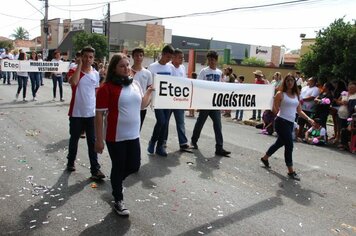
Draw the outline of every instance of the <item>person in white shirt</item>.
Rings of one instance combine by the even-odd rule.
[[[167,121],[168,123],[168,118],[170,111],[169,109],[155,109],[156,124],[155,125],[152,134],[147,150],[149,154],[153,154],[155,152],[157,155],[166,157],[168,155],[165,147],[164,140],[167,127],[168,129]],[[173,66],[167,63],[171,61],[172,56],[174,52],[174,48],[170,45],[166,45],[162,50],[162,54],[160,60],[153,63],[149,65],[148,69],[152,74],[153,77],[158,74],[163,75],[173,75]]]
[[[23,93],[23,101],[26,102],[27,102],[26,97],[26,91],[28,79],[28,72],[20,71],[16,74],[18,74],[18,89],[16,95],[16,99],[18,98],[21,91],[22,89]],[[19,60],[26,60],[26,54],[22,52],[19,55],[18,61]]]
[[[190,145],[188,144],[188,140],[185,133],[184,110],[182,109],[172,109],[168,117],[165,139],[166,141],[168,138],[168,130],[169,122],[172,112],[174,115],[176,123],[176,127],[180,149],[181,151],[185,151],[190,148]],[[187,79],[186,72],[184,65],[182,64],[183,62],[184,56],[183,52],[179,49],[175,49],[173,55],[171,63],[173,67],[173,72],[172,76],[180,77],[183,79]]]
[[[141,48],[135,48],[132,52],[133,64],[130,71],[131,78],[132,76],[134,80],[138,81],[144,93],[146,92],[147,88],[151,86],[153,82],[152,80],[152,76],[151,72],[143,67],[142,64],[144,56],[144,50]],[[140,115],[141,122],[140,125],[140,129],[141,131],[142,127],[147,111],[147,107],[145,107],[141,110]]]
[[[91,65],[93,64],[95,52],[94,48],[88,47],[84,47],[81,51],[81,57],[78,61],[77,67],[71,69],[68,73],[68,82],[71,86],[72,90],[72,96],[68,113],[69,119],[70,135],[67,159],[68,159],[67,166],[67,171],[75,171],[75,163],[77,152],[79,139],[83,130],[85,130],[87,141],[88,151],[90,163],[91,178],[98,179],[102,179],[106,177],[100,170],[100,165],[98,162],[97,154],[94,149],[95,141],[95,129],[94,125],[96,98],[96,90],[99,86],[99,74]]]
[[[63,102],[64,102],[63,95],[63,76],[61,72],[56,72],[58,73],[52,73],[53,89],[53,101],[55,101],[56,97],[57,84],[58,82],[60,97],[60,101]],[[63,62],[60,57],[60,51],[56,50],[54,53],[54,58],[50,61],[60,63],[58,62]]]
[[[12,85],[11,84],[10,80],[12,72],[8,71],[4,72],[3,73],[3,84],[5,84],[7,82],[8,85]],[[1,55],[1,59],[6,60],[12,60],[14,59],[12,54],[10,53],[8,48],[5,48],[5,52],[2,54]]]
[[[301,107],[304,113],[306,113],[308,116],[313,117],[315,109],[315,99],[320,93],[319,89],[316,85],[317,81],[315,77],[311,77],[308,81],[308,86],[303,87],[300,94],[300,99]],[[303,138],[304,132],[304,126],[305,126],[307,122],[304,118],[300,117],[298,117],[298,125],[300,126],[298,136],[299,138]]]
[[[195,124],[192,137],[191,138],[191,145],[194,149],[198,149],[197,143],[201,133],[201,131],[208,117],[208,116],[212,119],[215,136],[216,145],[215,146],[215,154],[218,156],[229,156],[230,151],[226,151],[223,147],[223,140],[221,120],[221,112],[218,110],[200,110],[199,115]],[[208,67],[203,68],[200,72],[198,76],[198,80],[203,80],[215,82],[223,82],[222,77],[222,71],[217,68],[218,59],[218,55],[216,51],[211,51],[207,52]]]

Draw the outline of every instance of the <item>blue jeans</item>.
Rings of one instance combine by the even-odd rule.
[[[237,119],[242,120],[243,118],[243,110],[236,110],[235,119]]]
[[[141,164],[140,142],[138,137],[137,139],[118,142],[108,142],[106,143],[108,150],[112,163],[111,173],[110,177],[112,188],[112,194],[115,200],[115,202],[123,200],[123,196],[122,189],[123,189],[122,184],[126,177],[133,173],[138,172]]]
[[[23,98],[26,98],[26,93],[27,85],[28,77],[26,76],[18,76],[18,88],[17,93],[18,95],[21,91],[22,88],[23,90]]]
[[[63,79],[62,75],[57,75],[59,76],[52,74],[53,88],[53,98],[56,98],[56,94],[57,84],[58,83],[60,95],[60,99],[64,98],[63,97],[63,88],[62,83],[63,85]]]
[[[12,72],[6,71],[1,73],[4,73],[2,74],[3,76],[3,83],[5,84],[7,80],[7,84],[11,84],[10,81],[10,79]]]
[[[270,147],[266,153],[266,155],[271,156],[280,148],[285,145],[285,150],[284,154],[286,166],[288,167],[292,167],[293,165],[292,155],[293,149],[293,143],[292,134],[294,126],[294,123],[279,117],[278,116],[275,120],[275,129],[277,133],[278,137],[274,144]]]
[[[36,95],[36,94],[40,86],[40,80],[39,73],[41,72],[29,72],[29,75],[31,82],[32,95],[35,99]]]
[[[84,130],[86,134],[86,138],[88,149],[88,153],[91,167],[90,168],[92,174],[95,174],[100,168],[97,158],[97,154],[94,150],[95,141],[94,122],[94,117],[83,118],[81,117],[69,117],[69,129],[70,135],[68,153],[67,157],[68,161],[68,165],[72,165],[73,167],[76,158],[78,146],[78,142],[80,138],[82,131]]]
[[[172,113],[173,113],[175,118],[176,124],[176,128],[178,136],[179,145],[181,146],[187,144],[188,144],[188,139],[186,138],[185,129],[184,114],[184,110],[182,109],[172,109],[170,113],[169,113],[166,131],[165,138],[166,141],[168,139],[169,121]]]
[[[200,110],[199,113],[197,120],[194,127],[193,134],[191,138],[192,143],[197,143],[201,133],[201,131],[209,115],[213,122],[213,127],[215,135],[216,147],[216,149],[219,149],[223,147],[222,124],[221,126],[221,112],[218,110]]]
[[[155,113],[156,121],[150,141],[153,145],[154,144],[157,142],[157,146],[162,146],[164,142],[166,133],[166,129],[168,128],[167,122],[168,124],[168,118],[170,113],[170,109],[155,109],[154,111]]]

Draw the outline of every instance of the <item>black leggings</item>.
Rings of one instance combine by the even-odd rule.
[[[138,171],[140,167],[141,163],[141,159],[140,142],[138,137],[137,139],[117,142],[106,142],[109,153],[112,163],[111,176],[110,174],[112,189],[112,194],[116,202],[122,200],[123,200],[122,185],[123,181],[125,180],[127,176]]]

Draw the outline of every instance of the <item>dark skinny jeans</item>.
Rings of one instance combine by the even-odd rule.
[[[58,82],[60,97],[60,99],[63,99],[63,79],[62,75],[58,75],[52,74],[53,88],[53,98],[56,98],[56,94],[57,84]]]
[[[278,135],[277,139],[274,144],[270,147],[266,153],[267,156],[272,156],[277,150],[283,146],[285,146],[284,156],[285,158],[285,162],[287,167],[292,167],[293,165],[292,155],[293,149],[293,141],[292,134],[294,126],[294,123],[279,117],[278,116],[275,120],[275,129]]]
[[[28,77],[26,76],[18,76],[18,88],[17,93],[18,95],[21,91],[22,88],[23,90],[23,98],[26,98],[26,93],[27,85]]]

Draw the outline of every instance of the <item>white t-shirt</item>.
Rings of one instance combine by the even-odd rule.
[[[56,62],[59,63],[60,62],[64,62],[60,59],[61,60],[58,60],[54,58],[50,61],[52,62]],[[59,72],[55,73],[52,74],[55,74],[56,76],[60,76],[63,74],[61,73],[57,73]]]
[[[6,59],[13,60],[14,58],[12,54],[10,53],[6,54],[5,52],[1,54],[1,59]]]
[[[307,86],[302,88],[300,96],[300,99],[303,99],[312,96],[312,97],[316,97],[318,96],[320,92],[318,87],[314,86],[315,87],[312,87]],[[307,111],[313,112],[315,108],[315,104],[314,100],[310,101],[303,101],[301,105],[302,105],[302,110]]]
[[[182,77],[186,78],[187,77],[186,74],[185,66],[184,65],[180,65],[177,69],[172,63],[173,69],[173,74],[172,74],[173,76]]]
[[[91,72],[87,73],[81,72],[79,81],[77,85],[72,86],[72,96],[70,104],[70,107],[68,115],[72,117],[81,117],[86,118],[95,116],[96,92],[96,88],[99,87],[99,80],[100,80],[98,72],[92,68]]]
[[[211,69],[210,67],[206,67],[201,70],[197,78],[197,79],[202,80],[212,81],[219,82],[223,82],[222,71],[219,69]]]
[[[139,138],[140,134],[140,111],[143,94],[141,87],[138,82],[134,80],[129,86],[121,86],[110,83],[105,83],[98,89],[96,109],[98,111],[108,111],[105,123],[105,140],[111,142],[117,142]]]
[[[151,84],[152,86],[152,75],[150,71],[144,68],[140,69],[142,70],[136,71],[135,71],[132,69],[135,73],[133,77],[133,79],[137,81],[140,85],[142,89],[143,92],[145,93],[147,89]]]
[[[172,75],[173,73],[173,68],[172,64],[166,63],[168,64],[163,65],[156,61],[148,66],[148,70],[152,73],[153,79],[155,75],[155,74],[166,75]]]

